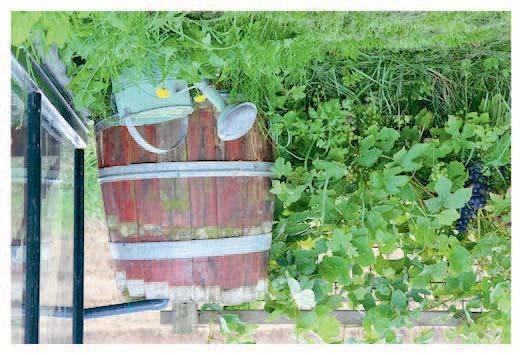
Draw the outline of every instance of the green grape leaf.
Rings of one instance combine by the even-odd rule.
[[[348,264],[346,260],[340,257],[336,256],[325,256],[319,265],[319,275],[325,280],[333,282],[338,281],[344,284],[349,284],[348,273]]]
[[[357,254],[355,249],[351,242],[352,238],[352,234],[343,232],[341,229],[335,228],[332,234],[332,238],[328,244],[330,248],[334,254],[338,254],[341,256],[348,256],[346,255],[355,256]]]
[[[42,12],[32,11],[27,12],[13,11],[11,15],[11,44],[14,46],[20,46],[25,41],[29,38],[30,34],[33,29],[35,24],[39,21],[42,16]]]
[[[334,161],[315,160],[313,163],[314,167],[318,169],[323,171],[326,177],[330,177],[336,179],[340,179],[347,174],[347,169],[345,165]]]
[[[451,190],[453,184],[451,180],[444,176],[442,176],[436,181],[434,190],[437,194],[437,196],[424,201],[426,206],[430,212],[435,213],[439,211],[443,208],[454,209],[462,208],[469,200],[471,198],[472,190],[471,188],[462,188],[452,193]]]
[[[401,290],[397,289],[395,289],[392,294],[391,299],[391,303],[395,306],[400,309],[405,309],[407,305],[407,296]]]
[[[382,154],[382,150],[375,147],[376,141],[376,137],[373,135],[369,135],[362,140],[360,144],[359,151],[359,156],[358,160],[361,165],[366,167],[370,167],[374,165]]]
[[[334,317],[330,315],[328,316],[322,317],[318,319],[316,328],[315,329],[315,333],[323,339],[328,342],[333,341],[339,334],[340,328],[340,324],[338,320]]]
[[[377,140],[376,145],[376,146],[381,150],[386,153],[388,152],[394,147],[395,143],[400,136],[400,134],[394,129],[386,127],[383,127],[377,135],[378,142]]]
[[[356,261],[360,266],[369,266],[375,264],[376,260],[373,250],[371,247],[367,236],[358,236],[353,239],[353,244],[355,247],[358,254]]]
[[[314,311],[310,311],[306,313],[297,321],[296,326],[298,329],[305,330],[311,329],[315,327],[317,323],[317,313]]]
[[[417,143],[412,146],[408,151],[404,147],[399,152],[395,153],[393,157],[394,163],[402,167],[404,171],[409,172],[418,170],[422,167],[422,163],[416,161],[423,157],[423,155],[427,150],[429,148],[429,144],[425,143]]]
[[[270,192],[276,194],[283,203],[285,207],[286,207],[299,200],[302,194],[306,187],[307,186],[292,186],[284,182],[281,182],[277,180],[273,180],[272,185]]]
[[[287,275],[287,280],[290,291],[293,298],[297,306],[301,309],[310,309],[316,306],[315,298],[314,290],[308,289],[302,290],[300,285],[298,281],[288,276]]]
[[[292,167],[290,162],[281,157],[278,157],[274,163],[272,170],[274,173],[276,178],[280,178],[283,176],[290,176],[292,172]]]
[[[435,215],[436,222],[441,225],[445,226],[449,226],[453,224],[460,216],[459,212],[455,209],[446,209]]]
[[[462,273],[472,271],[472,265],[473,259],[471,255],[467,249],[460,245],[456,245],[456,246],[452,248],[448,259],[449,263],[449,268],[453,275],[458,275]]]

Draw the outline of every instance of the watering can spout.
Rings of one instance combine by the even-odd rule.
[[[252,127],[255,122],[257,112],[257,108],[252,102],[246,102],[235,105],[228,104],[219,93],[206,79],[195,85],[208,99],[216,108],[219,113],[217,120],[217,128],[219,138],[225,141],[234,140],[244,136]]]

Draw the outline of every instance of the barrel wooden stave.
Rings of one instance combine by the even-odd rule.
[[[190,161],[273,161],[274,147],[264,136],[262,124],[257,122],[246,135],[236,140],[223,142],[219,140],[216,130],[216,113],[210,109],[200,110],[195,111],[188,120],[188,131],[185,140],[176,148],[164,155],[160,155],[144,151],[130,136],[125,126],[111,126],[97,132],[96,137],[98,152],[98,167],[124,166],[132,163]],[[164,147],[169,146],[179,135],[181,123],[178,119],[153,125],[146,125],[137,127],[138,131],[152,144]],[[142,152],[143,159],[133,159],[133,152]]]
[[[246,235],[257,235],[271,232],[272,226],[273,200],[269,192],[271,179],[267,177],[209,177],[205,178],[173,178],[107,182],[101,185],[111,242],[146,242],[222,238]],[[204,188],[212,182],[221,187],[214,192],[210,192]],[[130,191],[129,184],[134,185],[134,190]],[[189,194],[184,190],[187,184],[189,188]],[[174,194],[171,190],[174,185]]]
[[[268,251],[253,253],[197,258],[158,260],[148,260],[116,261],[116,269],[121,290],[127,290],[130,296],[136,297],[145,296],[150,299],[152,291],[156,297],[162,291],[161,297],[169,297],[177,293],[177,300],[182,301],[179,297],[200,301],[210,301],[203,296],[212,296],[210,300],[217,302],[232,302],[227,297],[231,294],[235,294],[235,298],[250,297],[266,290],[266,271],[268,260]],[[149,289],[148,295],[145,285],[155,284],[155,288]]]

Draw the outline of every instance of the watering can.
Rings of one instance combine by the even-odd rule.
[[[217,123],[218,138],[225,141],[238,139],[247,133],[253,126],[257,113],[257,108],[253,103],[247,102],[236,104],[229,104],[206,79],[189,88],[186,81],[176,79],[172,77],[166,77],[163,81],[158,73],[147,77],[133,69],[126,69],[113,84],[114,90],[113,99],[120,121],[126,126],[131,136],[143,149],[156,154],[165,154],[178,146],[185,138],[188,128],[188,115],[193,112],[194,108],[189,92],[190,89],[197,88],[202,92],[219,112]],[[147,142],[137,130],[136,126],[160,123],[176,119],[182,119],[180,135],[170,148],[156,147]]]

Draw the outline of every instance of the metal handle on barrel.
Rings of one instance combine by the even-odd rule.
[[[145,140],[145,139],[139,132],[136,128],[131,118],[131,115],[126,111],[124,115],[121,119],[125,125],[129,133],[133,139],[139,146],[148,151],[152,153],[160,154],[164,154],[176,148],[180,144],[184,141],[186,135],[188,130],[188,116],[186,116],[182,119],[181,128],[181,134],[177,141],[169,149],[161,148],[154,146]]]

